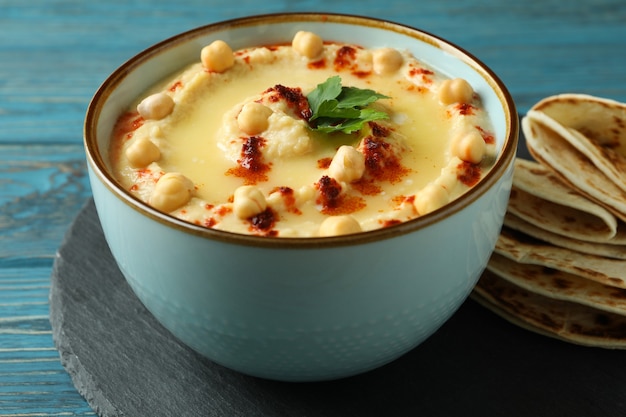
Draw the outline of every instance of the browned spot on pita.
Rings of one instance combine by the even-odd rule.
[[[540,323],[549,328],[553,329],[557,329],[561,326],[560,325],[548,315],[544,313],[539,316],[539,319]]]
[[[616,290],[611,293],[611,296],[618,299],[626,299],[626,291]]]
[[[531,167],[530,171],[532,175],[539,176],[545,177],[549,175],[546,171],[537,169],[533,169]]]
[[[596,279],[599,281],[605,280],[613,283],[616,285],[623,284],[623,280],[619,279],[620,278],[611,277],[605,274],[590,268],[574,266],[573,270],[585,275],[591,279]]]
[[[559,289],[567,289],[571,287],[571,282],[568,281],[563,279],[555,278],[552,281],[555,287],[556,287]]]

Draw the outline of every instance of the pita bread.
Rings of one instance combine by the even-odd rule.
[[[545,98],[533,106],[532,110],[543,113],[569,130],[572,136],[568,140],[578,151],[582,153],[608,178],[624,191],[626,191],[626,139],[626,104],[608,99],[586,95],[576,94],[563,94]]]
[[[507,227],[503,227],[495,247],[495,252],[517,262],[543,266],[580,276],[606,285],[621,288],[626,288],[626,270],[624,261],[586,254],[555,246],[533,238],[525,234]]]
[[[472,293],[472,298],[512,323],[540,334],[582,345],[626,349],[626,104],[586,95],[564,94],[546,98],[533,106],[521,122],[529,153],[537,162],[517,158],[509,203],[501,232],[487,267]]]
[[[567,184],[591,200],[606,208],[621,220],[626,221],[626,192],[608,177],[583,153],[578,150],[572,143],[580,142],[579,137],[583,135],[572,135],[570,130],[540,111],[530,110],[522,121],[522,126],[526,139],[527,148],[532,156],[539,162],[549,168]]]
[[[521,232],[527,235],[553,245],[579,252],[594,255],[615,259],[626,260],[626,245],[623,238],[617,238],[612,240],[607,243],[598,243],[587,241],[578,240],[574,238],[567,237],[536,226],[517,216],[510,212],[506,212],[504,220],[504,225],[511,229]]]
[[[626,317],[579,304],[547,297],[523,289],[487,270],[482,276],[471,295],[473,299],[500,316],[514,324],[531,331],[575,344],[612,349],[626,349]]]
[[[574,302],[601,310],[626,316],[626,289],[622,289],[603,285],[591,280],[561,271],[537,265],[518,263],[495,253],[491,258],[487,267],[489,271],[510,282],[528,291],[550,298]]]
[[[515,170],[513,180],[513,186],[510,197],[508,211],[522,219],[542,229],[574,239],[592,242],[609,242],[617,237],[617,243],[626,243],[626,230],[622,230],[618,237],[618,220],[611,212],[582,195],[562,181],[548,168],[536,162],[517,158],[515,162]]]

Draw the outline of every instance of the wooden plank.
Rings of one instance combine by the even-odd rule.
[[[0,145],[0,231],[0,266],[19,265],[23,261],[27,265],[34,265],[42,262],[49,265],[67,227],[81,207],[90,196],[84,153],[82,145],[61,145],[57,146],[25,145]]]
[[[0,268],[0,416],[35,416],[74,415],[91,416],[95,415],[75,389],[64,368],[60,365],[58,353],[53,343],[48,315],[48,295],[50,280],[50,267],[28,268]]]

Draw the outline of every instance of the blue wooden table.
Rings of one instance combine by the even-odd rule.
[[[293,11],[324,11],[368,15],[414,26],[441,36],[465,48],[490,66],[508,86],[521,114],[543,97],[562,92],[587,93],[626,102],[626,3],[622,0],[535,0],[519,1],[481,0],[441,0],[426,2],[411,0],[360,1],[326,0],[213,1],[115,0],[92,2],[73,0],[0,0],[0,416],[81,416],[95,415],[73,386],[60,361],[52,339],[48,308],[51,269],[57,249],[69,225],[90,196],[82,144],[82,122],[90,97],[109,73],[131,56],[159,40],[200,25],[251,14]]]

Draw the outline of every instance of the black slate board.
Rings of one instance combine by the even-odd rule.
[[[365,374],[341,380],[317,383],[287,383],[264,380],[239,374],[208,361],[180,343],[151,316],[134,295],[118,269],[105,242],[94,205],[90,199],[81,211],[68,231],[55,259],[50,289],[50,316],[54,339],[62,361],[78,390],[100,416],[157,417],[211,417],[215,416],[314,417],[420,416],[435,417],[473,416],[540,417],[609,417],[626,416],[626,352],[578,346],[535,334],[509,323],[468,299],[450,320],[428,340],[395,362]],[[522,136],[518,156],[529,157]]]
[[[402,358],[382,368],[356,377],[321,383],[282,383],[244,376],[212,363],[182,345],[152,318],[136,298],[115,265],[102,234],[93,202],[89,201],[70,228],[55,260],[50,297],[50,312],[54,338],[63,363],[78,390],[100,416],[204,416],[413,416],[448,417],[461,415],[558,417],[626,416],[626,352],[578,346],[540,336],[509,324],[470,300],[432,337]]]

